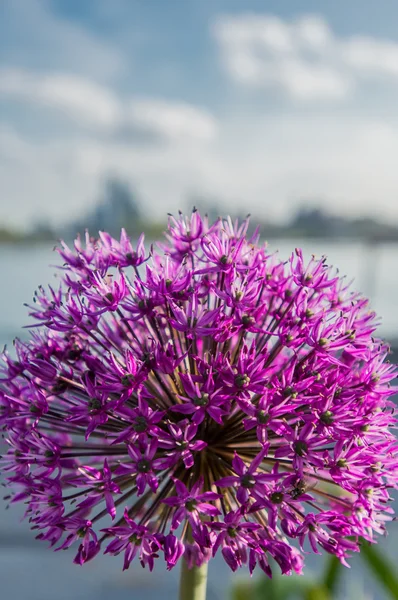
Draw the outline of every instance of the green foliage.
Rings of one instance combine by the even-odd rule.
[[[368,542],[364,542],[361,549],[361,557],[366,563],[373,575],[384,588],[391,598],[398,600],[398,579],[395,573],[395,568],[384,555],[381,554],[374,545],[369,544]]]
[[[303,577],[295,576],[288,577],[284,576],[275,576],[272,580],[262,577],[251,582],[239,582],[233,590],[233,600],[293,600],[304,599],[311,585],[308,579]],[[315,598],[310,599],[315,600]]]
[[[0,227],[0,243],[16,243],[20,242],[24,240],[24,234],[19,231],[11,229],[7,229],[6,227]]]
[[[335,556],[330,556],[328,560],[324,571],[317,581],[312,576],[276,576],[271,580],[265,577],[249,582],[241,582],[233,589],[232,600],[334,600],[343,570],[341,563]],[[398,600],[398,578],[395,572],[394,565],[374,546],[364,540],[361,550],[361,557],[375,579],[392,599]]]
[[[328,592],[330,598],[336,590],[340,577],[342,573],[342,566],[340,562],[336,556],[331,555],[328,559],[327,565],[324,573],[323,580],[323,585]]]

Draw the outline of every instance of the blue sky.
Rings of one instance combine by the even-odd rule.
[[[303,199],[331,210],[351,215],[362,214],[398,219],[398,171],[395,164],[398,147],[398,6],[395,1],[352,0],[348,2],[228,0],[3,0],[0,12],[0,184],[2,192],[0,218],[3,223],[24,226],[41,218],[57,223],[87,209],[98,197],[104,177],[113,173],[130,181],[142,196],[144,209],[160,215],[187,205],[187,198],[198,196],[216,198],[222,210],[241,208],[282,221],[289,217]]]

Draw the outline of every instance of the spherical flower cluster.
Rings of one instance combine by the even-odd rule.
[[[13,501],[24,501],[28,519],[40,538],[59,550],[77,543],[75,562],[82,564],[100,552],[124,556],[124,569],[136,558],[151,569],[156,558],[163,558],[170,570],[184,556],[190,565],[200,565],[220,552],[233,571],[246,564],[251,572],[257,566],[271,576],[270,556],[284,573],[301,572],[305,552],[326,550],[345,562],[352,551],[358,551],[361,538],[373,542],[376,534],[383,533],[391,514],[389,489],[397,485],[398,447],[392,432],[396,419],[392,397],[395,367],[387,362],[388,347],[373,336],[377,323],[365,300],[331,272],[324,258],[305,261],[299,249],[285,263],[260,245],[257,230],[249,237],[247,220],[240,224],[221,219],[211,225],[195,211],[190,217],[170,218],[166,242],[147,256],[142,235],[135,247],[123,230],[119,241],[102,231],[97,239],[76,240],[73,250],[63,243],[58,250],[63,260],[61,288],[38,289],[30,312],[36,322],[29,343],[15,342],[16,357],[4,351],[0,391],[0,422],[8,448],[0,462]]]

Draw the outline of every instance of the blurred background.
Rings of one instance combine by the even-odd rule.
[[[52,280],[56,258],[51,248],[59,237],[72,241],[77,231],[104,229],[116,234],[123,225],[134,239],[143,229],[151,242],[165,229],[167,214],[198,208],[214,219],[219,215],[252,216],[272,250],[279,250],[284,259],[299,244],[307,254],[323,255],[371,299],[372,306],[382,317],[379,333],[398,347],[397,295],[398,229],[398,4],[389,0],[319,1],[312,0],[94,0],[0,0],[0,266],[2,281],[0,300],[0,344],[10,344],[28,318],[23,302],[30,302],[35,288]],[[71,565],[72,555],[48,552],[19,521],[23,509],[0,510],[0,591],[18,600],[111,599],[174,598],[178,574],[157,570],[151,575],[137,567],[122,575],[120,560],[97,560],[82,568]],[[234,590],[235,598],[283,598],[380,600],[398,596],[386,582],[389,576],[373,569],[374,563],[355,557],[352,570],[340,573],[334,591],[302,591],[296,579],[290,592],[264,588],[261,580],[249,589],[244,581]],[[232,586],[244,576],[232,577],[220,560],[210,568],[209,600],[232,598]],[[320,556],[309,561],[308,581],[317,581],[335,567]],[[394,558],[398,545],[398,527],[393,523],[388,537],[379,544],[384,556]]]

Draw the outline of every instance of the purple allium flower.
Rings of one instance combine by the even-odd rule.
[[[4,351],[0,379],[0,424],[8,448],[0,463],[14,501],[26,503],[26,515],[40,538],[59,550],[77,544],[75,562],[82,564],[100,552],[124,555],[124,569],[136,557],[151,569],[160,556],[171,570],[184,555],[188,565],[200,565],[219,551],[233,571],[246,564],[251,573],[257,565],[271,577],[270,557],[274,559],[284,573],[301,572],[306,551],[334,553],[344,564],[363,538],[373,543],[392,516],[389,491],[398,484],[398,445],[393,433],[397,417],[393,402],[395,367],[387,362],[388,346],[374,336],[377,323],[364,298],[354,292],[327,267],[324,257],[306,263],[299,249],[285,263],[258,243],[258,232],[247,237],[248,223],[221,219],[211,225],[196,212],[189,217],[170,218],[166,244],[147,256],[142,235],[135,248],[124,230],[119,242],[102,231],[98,239],[77,240],[73,250],[62,243],[59,252],[64,261],[59,290],[39,288],[31,312],[35,322],[30,342],[15,342],[15,358]]]

